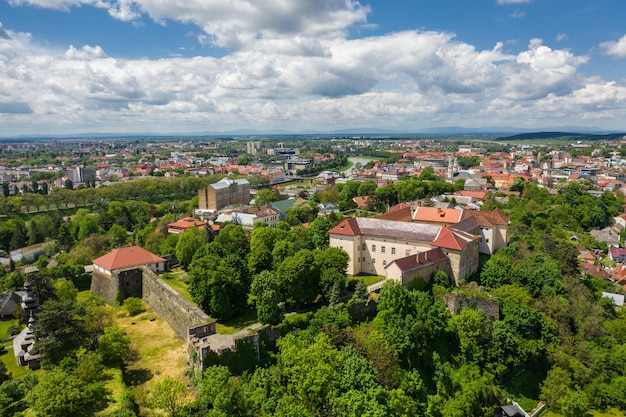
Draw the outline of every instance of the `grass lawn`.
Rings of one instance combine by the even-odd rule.
[[[187,366],[187,345],[183,340],[179,339],[165,320],[161,318],[148,307],[147,311],[136,316],[132,317],[123,314],[124,309],[118,309],[119,313],[115,319],[115,324],[127,334],[131,341],[131,346],[138,354],[138,359],[127,367],[128,380],[126,381],[128,385],[141,385],[146,391],[152,383],[161,381],[167,376],[180,380],[184,380]]]
[[[257,321],[256,310],[252,308],[248,308],[239,315],[229,320],[220,321],[216,325],[216,332],[222,334],[230,334],[235,333],[248,327],[253,324]]]
[[[623,417],[626,415],[621,411],[617,409],[613,408],[602,411],[596,410],[592,410],[588,412],[586,416],[580,416],[583,417]],[[541,417],[562,417],[564,415],[550,411],[548,411],[541,414]]]
[[[171,279],[164,278],[164,281],[189,301],[195,304],[189,292],[187,280],[181,280],[177,278],[177,274],[173,274],[175,278],[169,278]]]
[[[9,331],[10,327],[15,326],[13,325],[18,325],[18,319],[10,319],[8,320],[0,320],[0,339],[4,339],[5,338],[11,336],[11,335]]]
[[[520,404],[523,409],[528,412],[532,411],[539,401],[539,387],[541,382],[545,376],[533,371],[524,371],[506,383],[504,387],[509,397]]]
[[[364,282],[366,286],[382,281],[386,278],[382,276],[362,275],[364,276],[352,276],[348,278],[348,282],[353,281],[358,281],[360,280]]]
[[[0,355],[0,359],[6,365],[7,369],[11,374],[12,378],[19,378],[33,371],[29,370],[28,367],[23,367],[18,365],[15,358],[14,353],[12,341],[8,341],[1,344],[7,348],[4,354]]]
[[[113,415],[120,407],[126,387],[125,383],[124,383],[121,369],[107,368],[104,372],[104,385],[107,392],[108,406],[103,410],[94,415],[104,417]]]

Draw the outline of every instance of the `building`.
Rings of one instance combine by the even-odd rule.
[[[35,347],[35,341],[33,327],[36,322],[35,316],[39,309],[39,303],[35,295],[32,290],[32,286],[28,280],[24,284],[24,293],[21,304],[23,316],[27,317],[27,325],[20,333],[16,335],[13,341],[14,355],[19,366],[27,366],[31,369],[39,369],[41,360],[41,356]]]
[[[405,272],[397,260],[435,249],[440,248],[448,259],[450,271],[456,283],[468,277],[478,270],[478,259],[479,237],[453,228],[436,225],[388,220],[373,218],[351,218],[345,220],[329,231],[330,246],[341,248],[347,252],[350,258],[346,274],[352,275],[365,274],[383,276],[387,277],[387,266],[395,261],[397,265],[389,270]],[[424,255],[420,260],[425,260]]]
[[[183,234],[186,230],[190,228],[195,227],[201,230],[206,229],[206,223],[202,221],[195,219],[191,217],[186,217],[182,219],[172,223],[168,224],[168,234]]]
[[[388,212],[375,217],[379,219],[437,225],[454,228],[480,237],[479,253],[492,254],[497,250],[508,245],[508,232],[509,218],[498,209],[488,211],[468,209],[444,208],[417,206],[414,210],[411,205],[403,203],[391,208]]]
[[[219,223],[230,222],[240,225],[247,229],[252,229],[256,223],[262,222],[267,224],[270,227],[276,227],[278,222],[281,221],[281,211],[269,204],[267,204],[258,208],[253,208],[229,211],[219,214],[215,221]]]
[[[165,271],[166,260],[138,246],[130,246],[116,249],[98,258],[93,261],[93,273],[90,291],[97,296],[102,296],[105,301],[110,302],[116,299],[123,299],[127,297],[140,297],[143,292],[143,286],[142,273],[140,268],[144,266],[152,272],[161,272]]]
[[[250,183],[245,179],[237,179],[233,180],[228,178],[224,178],[216,183],[208,185],[207,187],[198,191],[199,207],[200,210],[211,210],[216,211],[230,205],[241,204],[248,204],[250,201]]]
[[[259,152],[263,150],[262,143],[259,141],[248,141],[246,144],[246,153],[251,154],[249,155],[254,155]]]

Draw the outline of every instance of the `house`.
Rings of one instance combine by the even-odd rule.
[[[609,258],[615,262],[620,263],[626,262],[626,248],[619,248],[614,246],[610,246],[609,249]]]
[[[625,213],[618,216],[614,217],[614,221],[616,226],[621,230],[622,230],[626,229],[626,213]]]
[[[289,198],[289,199],[277,201],[269,203],[271,206],[279,210],[280,214],[280,220],[285,220],[286,218],[286,212],[294,206],[297,200],[294,198]]]
[[[624,296],[625,295],[606,292],[602,292],[601,295],[603,297],[608,298],[612,300],[614,305],[620,307],[624,306]]]
[[[452,275],[457,283],[477,271],[478,267],[478,243],[479,237],[459,230],[438,225],[404,222],[374,218],[348,218],[329,231],[330,246],[341,248],[347,252],[350,258],[347,270],[348,275],[368,274],[372,275],[387,276],[386,267],[394,261],[436,248],[440,248],[449,259]],[[402,272],[403,267],[397,265],[391,269]]]
[[[199,210],[211,210],[216,211],[230,205],[241,204],[248,204],[250,201],[250,183],[245,179],[236,179],[224,178],[216,183],[210,184],[205,188],[198,190]]]
[[[184,233],[188,229],[194,227],[202,230],[206,229],[206,223],[202,221],[195,219],[191,217],[186,217],[182,219],[172,223],[168,224],[168,234],[180,234]]]
[[[386,280],[394,280],[403,285],[407,285],[418,277],[426,282],[428,282],[433,274],[440,270],[444,271],[448,276],[452,276],[451,266],[448,258],[441,248],[435,248],[430,250],[425,251],[412,255],[394,260],[385,267]]]
[[[590,235],[595,238],[599,242],[605,242],[609,245],[616,246],[614,247],[619,247],[620,242],[620,238],[618,233],[610,227],[607,227],[601,230],[594,230],[590,231]]]
[[[317,206],[320,208],[319,213],[319,215],[324,216],[334,213],[338,213],[341,211],[340,210],[336,205],[332,203],[327,202],[325,203],[321,203]]]
[[[15,312],[17,308],[21,303],[22,299],[25,294],[23,291],[10,291],[0,295],[0,318],[8,317],[12,317]]]
[[[144,266],[148,267],[151,271],[161,272],[165,272],[165,259],[155,255],[145,249],[138,246],[129,246],[118,248],[98,258],[93,261],[94,270],[110,276],[116,271]]]
[[[240,225],[247,229],[252,229],[256,223],[262,222],[268,224],[269,227],[276,227],[279,221],[281,221],[281,212],[276,208],[269,204],[256,208],[241,209],[224,212],[219,214],[215,221],[219,223],[230,222]]]

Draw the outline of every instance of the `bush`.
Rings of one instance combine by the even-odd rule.
[[[123,305],[126,310],[130,316],[134,316],[139,314],[145,311],[144,305],[141,299],[136,297],[129,297],[124,300]]]

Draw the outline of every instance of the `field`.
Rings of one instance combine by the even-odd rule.
[[[127,368],[126,381],[127,385],[140,385],[146,390],[155,382],[161,381],[167,376],[181,380],[185,377],[187,352],[185,342],[177,337],[165,320],[161,318],[149,308],[145,312],[133,317],[118,313],[114,323],[127,334],[131,341],[131,348],[137,352],[137,360],[132,362]]]

